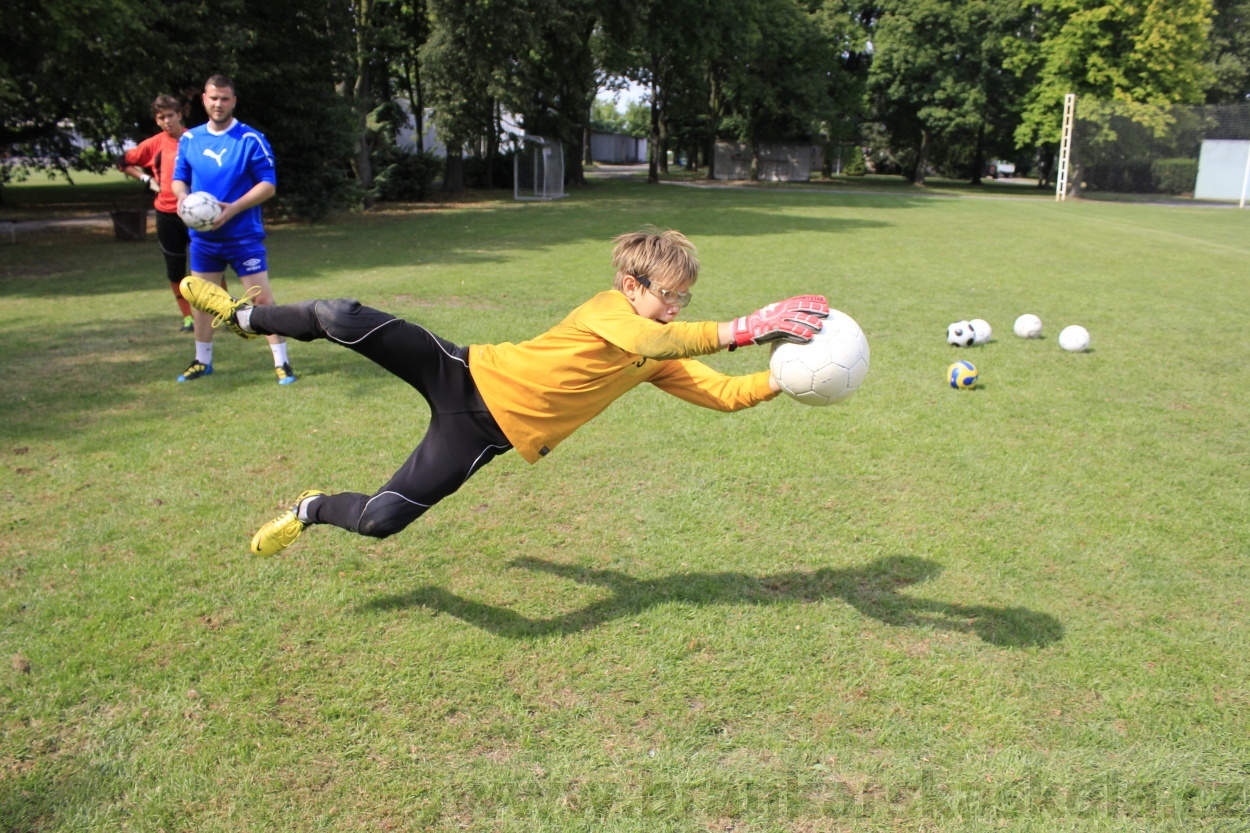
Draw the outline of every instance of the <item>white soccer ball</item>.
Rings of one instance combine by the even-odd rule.
[[[974,336],[974,344],[984,344],[990,341],[992,334],[992,329],[989,323],[982,319],[974,319],[969,322],[973,330]]]
[[[770,359],[770,370],[786,394],[806,405],[823,406],[841,401],[853,395],[863,382],[868,372],[870,359],[869,345],[861,328],[851,317],[837,310],[831,309],[821,329],[809,344],[774,343]]]
[[[974,343],[975,335],[972,325],[969,321],[964,320],[950,324],[947,329],[947,340],[949,344],[959,347],[965,347],[970,346]]]
[[[1040,336],[1042,331],[1042,322],[1038,316],[1031,314],[1024,314],[1017,318],[1014,325],[1014,331],[1016,335],[1022,338],[1036,338]]]
[[[210,231],[213,224],[222,212],[222,208],[214,196],[210,193],[201,191],[189,194],[183,201],[178,210],[179,216],[189,228],[199,231]]]
[[[1077,325],[1071,325],[1061,331],[1058,341],[1060,348],[1070,352],[1083,352],[1088,349],[1090,342],[1090,335],[1084,327]]]

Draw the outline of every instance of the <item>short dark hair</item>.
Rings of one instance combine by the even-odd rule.
[[[229,88],[232,94],[236,92],[234,83],[230,77],[220,72],[209,77],[205,83],[205,87],[212,86],[220,88]]]
[[[182,115],[184,108],[180,101],[172,96],[164,94],[156,96],[152,103],[152,113],[154,117],[162,111],[171,110]]]

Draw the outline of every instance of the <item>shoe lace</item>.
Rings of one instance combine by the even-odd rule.
[[[232,318],[239,307],[248,304],[260,294],[262,288],[258,285],[254,285],[246,290],[242,297],[238,299],[228,310],[216,315],[211,323],[214,329],[218,328],[223,324],[229,324]]]

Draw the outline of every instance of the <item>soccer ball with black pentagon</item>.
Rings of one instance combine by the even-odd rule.
[[[947,331],[947,340],[949,344],[959,347],[967,347],[972,345],[975,340],[975,331],[971,323],[966,320],[949,324]]]
[[[223,210],[215,197],[207,192],[200,191],[189,194],[180,205],[178,211],[180,217],[189,228],[199,231],[209,231]]]
[[[785,393],[804,404],[822,406],[842,401],[855,393],[867,375],[870,359],[869,345],[861,328],[851,317],[840,311],[831,309],[820,330],[809,344],[776,343],[771,352],[770,369]]]

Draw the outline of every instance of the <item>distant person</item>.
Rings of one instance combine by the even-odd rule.
[[[180,204],[190,192],[207,191],[217,199],[223,210],[210,231],[190,230],[190,274],[224,288],[226,266],[233,268],[245,289],[244,296],[251,304],[274,305],[268,274],[261,204],[276,194],[276,175],[272,150],[263,134],[233,118],[237,100],[232,79],[218,73],[207,80],[202,98],[209,120],[206,124],[186,131],[180,140],[172,187]],[[194,316],[195,359],[177,379],[178,383],[199,379],[213,373],[213,316],[197,311]],[[283,386],[297,381],[289,361],[285,339],[277,335],[268,336],[278,383]]]
[[[743,376],[727,376],[692,358],[724,349],[783,340],[808,343],[830,311],[822,296],[797,296],[728,322],[676,322],[698,276],[699,265],[693,245],[677,231],[646,230],[616,237],[613,287],[593,296],[545,333],[517,344],[457,346],[421,326],[365,306],[353,299],[307,301],[290,305],[254,307],[233,298],[215,284],[188,277],[181,290],[196,309],[210,312],[241,337],[279,333],[305,342],[322,338],[360,353],[411,386],[427,401],[431,414],[426,434],[390,480],[373,494],[303,491],[289,510],[260,528],[251,539],[252,553],[272,556],[291,544],[308,524],[328,524],[365,536],[385,538],[405,528],[497,456],[514,447],[529,464],[537,462],[616,399],[645,381],[689,403],[721,411],[737,411],[776,397],[781,387],[767,370]],[[662,429],[647,436],[664,443]]]
[[[185,130],[183,123],[185,110],[176,99],[168,95],[160,95],[152,103],[152,114],[161,131],[125,153],[118,167],[125,174],[141,181],[156,195],[154,202],[157,238],[165,262],[167,276],[182,316],[181,332],[193,332],[193,317],[191,308],[179,292],[179,283],[187,274],[188,230],[177,214],[178,200],[171,187],[179,141]]]

